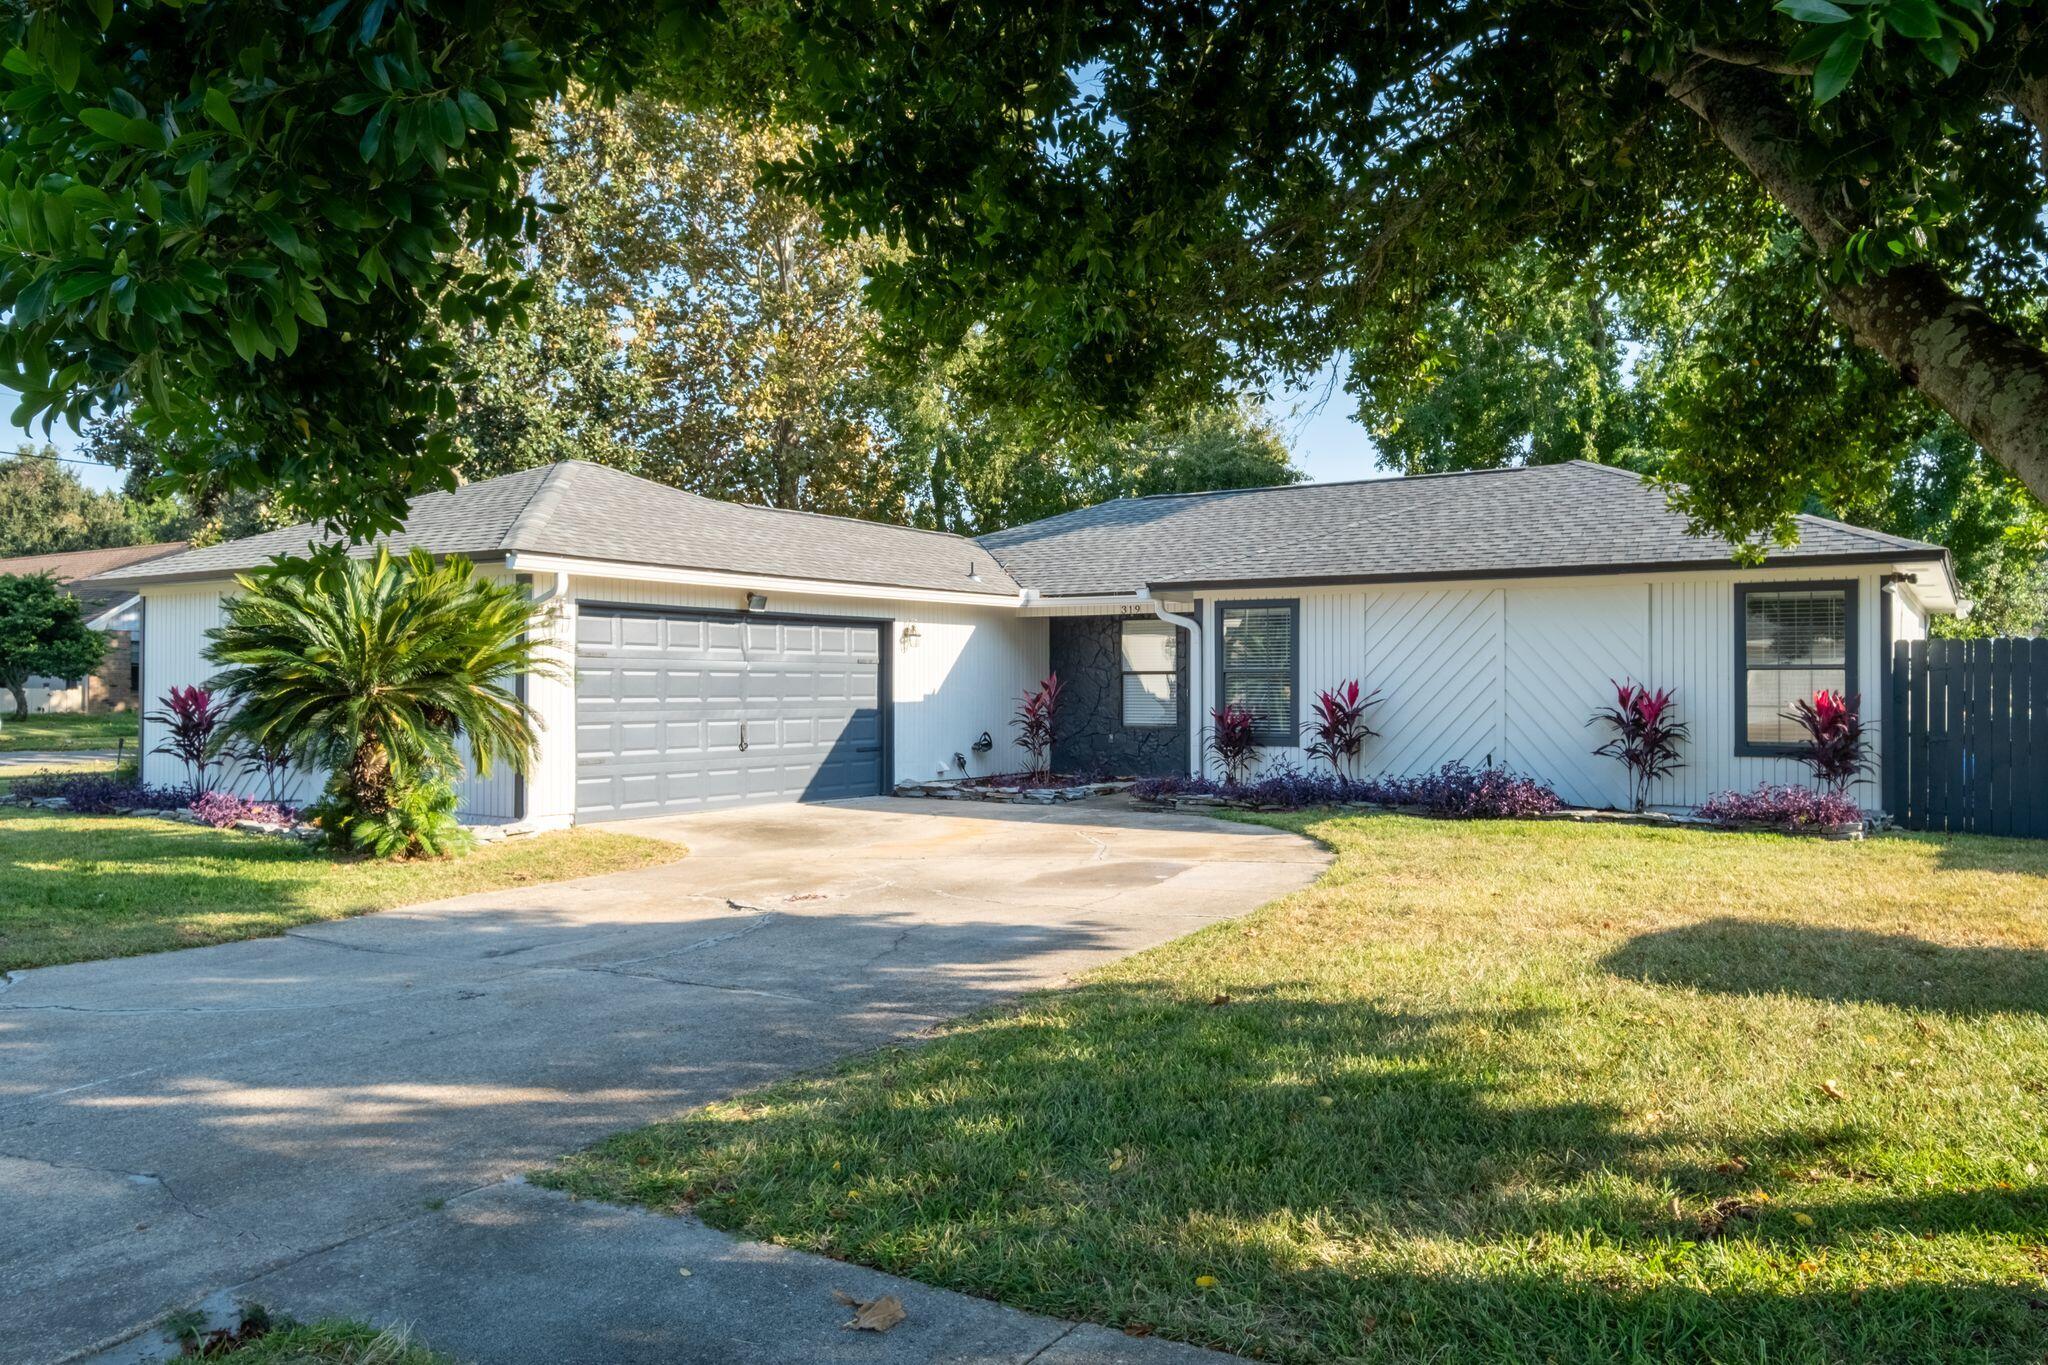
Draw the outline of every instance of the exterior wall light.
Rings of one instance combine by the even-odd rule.
[[[918,626],[914,623],[904,625],[901,635],[901,642],[904,648],[908,649],[917,647],[921,638]]]
[[[768,605],[765,595],[757,593],[748,593],[746,600],[746,606],[749,611],[764,611]]]

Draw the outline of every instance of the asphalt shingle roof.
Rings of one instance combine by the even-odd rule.
[[[94,610],[108,606],[115,600],[118,589],[111,587],[85,586],[83,581],[127,566],[173,554],[186,548],[186,541],[177,541],[0,558],[0,575],[50,574],[67,593]]]
[[[1683,566],[1708,567],[1732,563],[1732,546],[1723,539],[1689,535],[1685,517],[1670,510],[1663,490],[1627,470],[1577,462],[1457,474],[1122,499],[979,538],[1013,578],[1050,596],[1129,592],[1139,586],[1358,580]],[[1771,562],[1941,558],[1940,547],[1802,515],[1798,546],[1770,551]]]
[[[1661,489],[1629,471],[1583,462],[1458,474],[1147,497],[1109,502],[974,539],[886,524],[721,502],[579,460],[527,470],[417,498],[402,532],[380,542],[399,552],[414,547],[490,560],[509,552],[1015,598],[1023,584],[1049,597],[1128,592],[1146,587],[1504,575],[1732,564],[1728,541],[1691,536]],[[321,533],[303,525],[118,568],[93,580],[97,587],[218,576],[258,566],[278,554],[302,553]],[[1814,517],[1800,517],[1798,546],[1770,551],[1772,562],[1941,559],[1942,548]]]
[[[378,542],[399,553],[414,547],[486,560],[513,552],[914,589],[941,589],[1014,599],[1020,588],[979,545],[963,537],[868,521],[716,501],[586,461],[573,461],[526,470],[415,498],[403,530]],[[326,538],[314,525],[301,525],[178,554],[108,576],[109,581],[138,584],[223,575],[259,566],[279,554],[304,553],[309,544]],[[374,544],[351,552],[368,555]]]

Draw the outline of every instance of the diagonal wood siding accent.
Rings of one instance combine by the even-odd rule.
[[[1881,570],[1789,569],[1767,566],[1752,570],[1474,584],[1262,590],[1264,596],[1300,600],[1301,720],[1306,722],[1315,690],[1351,679],[1380,690],[1385,702],[1369,714],[1380,737],[1367,741],[1360,774],[1417,775],[1448,761],[1504,762],[1552,784],[1569,800],[1600,806],[1622,803],[1627,792],[1621,765],[1590,753],[1605,738],[1585,721],[1611,698],[1610,679],[1629,677],[1653,687],[1673,687],[1693,737],[1683,750],[1685,768],[1652,788],[1652,806],[1689,809],[1717,790],[1753,788],[1758,782],[1805,783],[1805,770],[1789,759],[1735,756],[1734,585],[1854,577],[1858,583],[1859,670],[1866,722],[1876,743],[1887,701],[1879,649],[1882,603],[1892,600],[1894,639],[1916,639],[1925,635],[1925,611],[1902,590],[1893,600],[1880,593]],[[1309,766],[1300,747],[1264,750],[1263,761]],[[1872,809],[1882,805],[1880,785],[1874,780],[1856,791]],[[1205,724],[1214,681],[1207,679],[1198,712]],[[1213,604],[1204,604],[1205,624],[1214,629]]]
[[[1382,736],[1367,742],[1362,770],[1369,775],[1418,773],[1452,760],[1478,765],[1503,753],[1500,698],[1503,663],[1503,592],[1498,589],[1447,588],[1380,591],[1372,596],[1366,611],[1365,686],[1380,688],[1385,701],[1373,712],[1372,725]]]
[[[1591,585],[1580,587],[1514,588],[1506,596],[1505,760],[1512,768],[1547,780],[1568,803],[1597,807],[1625,805],[1628,793],[1624,768],[1615,760],[1592,753],[1609,732],[1586,724],[1592,713],[1610,700],[1613,682],[1626,679],[1647,683],[1649,589],[1643,585]]]

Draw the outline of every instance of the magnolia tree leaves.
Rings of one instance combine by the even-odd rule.
[[[547,207],[529,192],[511,135],[574,77],[605,85],[642,58],[646,16],[549,5],[439,3],[435,0],[334,0],[323,8],[152,0],[104,3],[18,7],[0,20],[0,311],[0,377],[21,394],[15,421],[51,423],[129,407],[142,428],[176,449],[186,477],[215,476],[236,487],[282,486],[297,509],[364,533],[395,526],[413,492],[452,483],[452,453],[439,424],[453,412],[451,354],[429,323],[498,325],[520,313],[526,288],[516,255]]]

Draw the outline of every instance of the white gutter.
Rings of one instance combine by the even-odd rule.
[[[554,581],[552,588],[545,594],[530,599],[532,605],[537,607],[565,599],[568,595],[570,576],[566,570],[556,570],[553,575]]]
[[[1164,602],[1151,597],[1149,589],[1140,587],[1137,598],[1149,604],[1156,618],[1187,631],[1189,654],[1189,681],[1187,701],[1189,721],[1189,771],[1196,777],[1206,776],[1198,704],[1202,694],[1202,629],[1198,619],[1169,611]]]
[[[982,593],[806,579],[541,555],[513,551],[506,554],[507,567],[516,572],[545,573],[730,589],[741,592],[778,593],[804,596],[963,604],[995,609],[1014,609],[1023,605],[1022,595]]]

